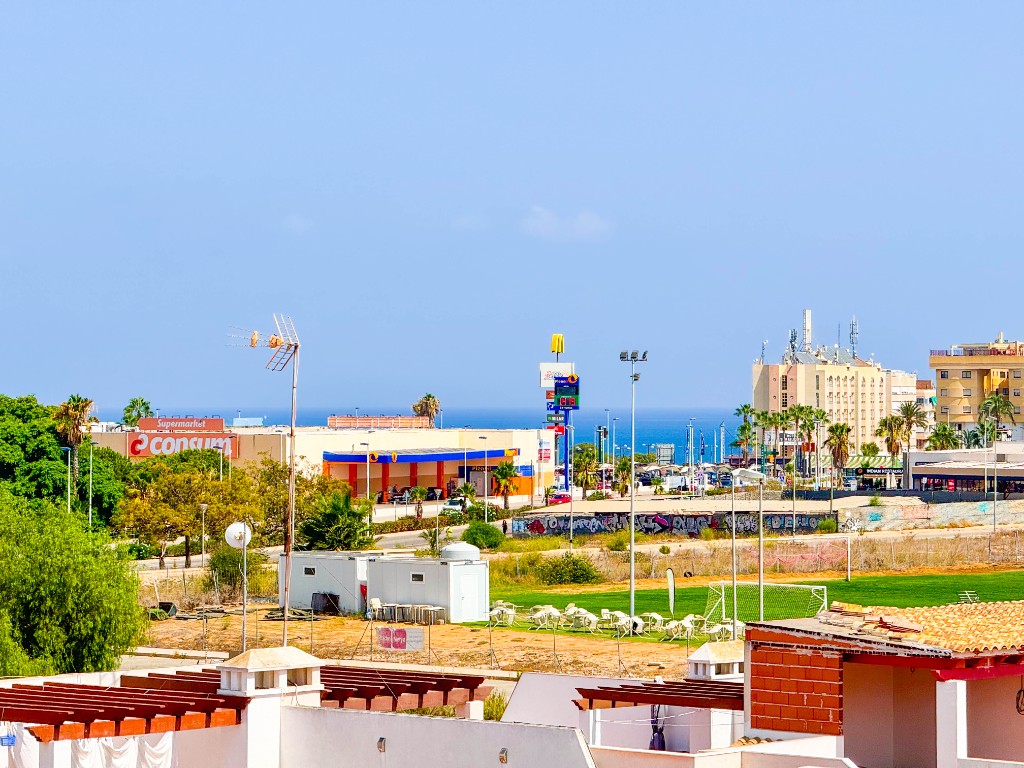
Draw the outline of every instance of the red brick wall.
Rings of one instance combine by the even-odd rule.
[[[753,728],[816,734],[842,735],[842,654],[837,652],[807,650],[783,646],[763,646],[754,644],[750,652],[750,706],[751,724]]]

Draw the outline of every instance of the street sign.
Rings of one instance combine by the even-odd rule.
[[[546,402],[546,411],[558,411],[559,409],[558,405],[554,401]]]
[[[556,377],[554,381],[554,390],[553,401],[557,406],[558,409],[570,410],[576,410],[580,409],[579,385],[579,377],[574,374],[563,377]]]
[[[545,391],[545,396],[546,400],[553,400],[554,398],[554,389],[550,389]]]
[[[551,424],[563,424],[565,420],[564,413],[562,412],[556,412],[547,414],[547,422]]]

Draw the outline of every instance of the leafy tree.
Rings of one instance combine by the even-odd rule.
[[[423,509],[423,501],[426,499],[428,492],[426,488],[421,486],[415,486],[409,490],[409,499],[415,503],[415,515],[417,520],[422,520],[424,510]]]
[[[874,457],[878,456],[880,452],[880,448],[878,444],[874,442],[869,442],[862,445],[860,449],[861,455],[865,457]]]
[[[736,434],[736,438],[731,444],[732,447],[737,447],[741,449],[742,461],[744,467],[749,463],[750,447],[756,436],[754,426],[749,422],[744,422],[737,427]]]
[[[516,479],[521,475],[515,465],[511,462],[500,462],[493,470],[491,476],[494,480],[496,492],[503,497],[504,509],[509,510],[509,496],[517,487]]]
[[[898,455],[902,446],[901,442],[904,430],[904,426],[902,418],[896,415],[891,415],[880,418],[875,432],[875,436],[882,438],[894,466]]]
[[[52,408],[42,405],[32,396],[13,398],[0,395],[0,486],[6,487],[15,495],[26,498],[60,498],[66,490],[66,474],[54,423],[51,417]]]
[[[117,669],[121,655],[135,646],[143,628],[145,618],[137,601],[138,579],[122,551],[112,548],[104,537],[87,531],[79,515],[70,516],[58,505],[47,502],[28,502],[0,489],[0,531],[17,531],[17,535],[0,537],[0,614],[5,615],[11,629],[0,629],[0,645],[14,639],[29,658],[58,673]]]
[[[140,419],[152,417],[154,413],[149,401],[140,397],[135,397],[130,399],[123,411],[122,424],[131,427],[137,427]]]
[[[598,465],[594,446],[590,444],[581,444],[576,446],[573,459],[573,484],[582,488],[585,496],[588,489],[595,485],[598,471]]]
[[[441,406],[439,401],[433,394],[427,393],[412,405],[413,415],[427,417],[431,428],[435,427],[435,421],[438,415],[441,411]]]
[[[440,552],[443,547],[452,540],[451,531],[450,527],[441,528],[437,527],[424,529],[420,534],[427,544],[430,557],[440,557]]]
[[[995,421],[996,436],[998,437],[999,428],[1003,420],[1007,418],[1015,424],[1014,411],[1014,407],[1011,401],[996,390],[985,397],[979,408],[979,415]]]
[[[475,546],[482,549],[493,549],[499,546],[504,541],[505,537],[501,530],[490,524],[477,520],[470,523],[462,536],[462,540]]]
[[[467,503],[468,504],[472,504],[477,492],[474,484],[466,482],[456,488],[456,494],[465,498]]]
[[[659,495],[663,493],[664,479],[658,476],[651,478],[651,483],[654,487],[654,491],[655,495]]]
[[[910,449],[914,431],[919,428],[923,429],[927,427],[928,422],[925,414],[922,408],[915,402],[903,402],[897,412],[897,415],[900,420],[902,427],[902,440]]]
[[[79,478],[79,448],[84,440],[88,424],[97,420],[89,415],[94,402],[77,394],[73,394],[56,408],[53,415],[57,433],[71,450],[72,470],[72,482],[77,485]]]
[[[53,674],[53,669],[46,659],[36,660],[32,659],[20,644],[16,636],[15,628],[6,613],[0,611],[0,677],[8,677]]]
[[[960,436],[956,429],[949,424],[941,423],[937,423],[929,436],[926,446],[926,450],[932,451],[937,450],[952,450],[960,447]]]
[[[316,508],[316,512],[302,523],[298,531],[311,550],[356,550],[365,548],[375,541],[370,531],[370,518],[373,508],[372,502],[362,498],[353,500],[351,491],[335,492],[322,498]]]

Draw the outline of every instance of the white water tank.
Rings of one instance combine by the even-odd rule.
[[[441,560],[476,561],[480,561],[480,549],[464,541],[456,541],[442,548],[441,555]]]

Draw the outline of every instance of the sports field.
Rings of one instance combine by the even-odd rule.
[[[906,607],[944,604],[957,601],[959,592],[969,590],[977,593],[979,601],[1024,600],[1024,571],[1012,571],[960,572],[947,574],[866,576],[853,578],[850,582],[839,580],[790,582],[828,586],[828,599],[874,606]],[[591,587],[574,592],[565,586],[548,590],[521,590],[495,587],[491,592],[491,600],[506,600],[521,606],[549,604],[561,609],[570,602],[596,613],[601,609],[628,611],[628,591],[625,587],[604,591],[596,591]],[[708,594],[707,586],[691,587],[677,586],[674,616],[679,617],[690,613],[703,614]],[[654,612],[669,616],[667,587],[640,589],[636,590],[636,613]]]

